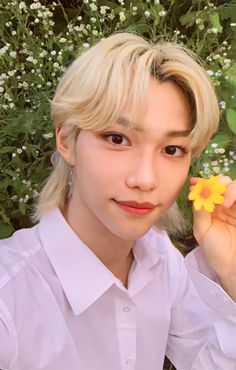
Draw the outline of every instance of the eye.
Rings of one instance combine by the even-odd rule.
[[[109,142],[116,145],[129,145],[129,141],[127,137],[121,134],[115,133],[105,133],[103,136],[108,139]]]
[[[185,148],[181,146],[171,145],[164,147],[164,151],[167,155],[175,157],[179,157],[184,156],[187,152]]]

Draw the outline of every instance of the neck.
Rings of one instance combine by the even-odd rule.
[[[133,245],[133,241],[122,240],[112,233],[101,223],[94,220],[89,219],[89,226],[88,224],[86,215],[78,215],[72,207],[67,207],[64,213],[65,218],[73,230],[79,237],[86,246],[90,248],[93,252],[101,261],[123,284],[126,288],[128,285],[128,275],[133,262],[133,254],[132,249]]]

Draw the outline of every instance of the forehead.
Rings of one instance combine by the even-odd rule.
[[[188,136],[191,131],[192,127],[191,113],[189,105],[185,96],[181,89],[172,82],[168,81],[169,82],[160,83],[153,79],[150,80],[148,95],[146,100],[145,109],[142,109],[142,104],[140,104],[141,109],[137,104],[137,110],[133,113],[128,108],[116,118],[116,124],[120,125],[127,130],[134,130],[138,132],[155,131],[162,132],[167,136],[171,137],[184,136]]]
[[[146,131],[145,126],[141,124],[136,123],[130,120],[128,117],[122,115],[118,117],[115,123],[118,125],[119,125],[124,129],[130,131],[134,131],[142,133]],[[167,137],[185,137],[189,136],[192,130],[191,128],[189,129],[184,129],[182,130],[177,128],[172,130],[167,130],[165,134],[166,134]]]

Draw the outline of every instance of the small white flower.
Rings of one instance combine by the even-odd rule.
[[[218,143],[212,143],[211,146],[212,148],[216,148],[218,145]]]
[[[28,56],[26,59],[26,61],[33,62],[34,58],[32,56]]]
[[[109,6],[105,5],[101,5],[103,6],[100,6],[100,13],[103,15],[105,15],[108,9],[109,10],[110,9]]]
[[[224,101],[220,101],[219,104],[221,109],[225,109],[226,107],[226,102]]]
[[[92,3],[89,5],[92,11],[97,11],[97,8],[96,4]]]
[[[41,8],[41,4],[38,2],[36,2],[32,4],[31,3],[30,7],[32,10],[36,9],[40,9]]]
[[[8,47],[10,46],[7,45],[3,46],[0,50],[0,56],[5,54],[5,52],[10,48]]]
[[[67,39],[63,37],[62,36],[59,40],[60,43],[66,43]]]
[[[21,154],[22,153],[22,149],[21,148],[17,148],[17,150],[16,150],[18,154]]]
[[[85,48],[89,48],[89,43],[83,43],[83,47]]]
[[[150,16],[150,13],[147,9],[144,13],[147,18]]]
[[[203,24],[200,24],[199,27],[200,30],[203,30],[205,28]]]
[[[224,148],[220,148],[219,147],[218,152],[221,154],[225,153],[225,149]]]
[[[196,24],[200,24],[201,23],[201,19],[199,18],[196,19]]]
[[[16,58],[17,53],[15,51],[11,51],[9,54],[12,58]]]
[[[159,12],[159,16],[162,17],[164,17],[166,13],[167,12],[163,10]]]
[[[91,17],[91,21],[92,23],[96,23],[96,18],[95,17]]]
[[[1,95],[4,91],[4,89],[1,85],[0,87],[0,93]]]
[[[121,22],[124,22],[126,19],[125,13],[123,11],[119,13],[119,17]]]
[[[47,140],[53,137],[53,133],[50,132],[48,133],[41,135]]]
[[[211,70],[207,70],[207,72],[209,75],[210,76],[214,75],[214,72]]]
[[[158,0],[154,0],[154,4],[156,5],[160,4],[160,1]]]
[[[211,32],[215,34],[219,33],[218,32],[217,28],[214,27],[210,29]]]
[[[15,106],[15,105],[12,101],[9,105],[9,106],[12,110]]]
[[[8,75],[11,77],[13,77],[15,75],[16,71],[17,70],[10,70],[12,71],[8,71]]]
[[[39,56],[42,57],[46,56],[47,55],[47,51],[46,50],[42,50],[42,52],[40,52]]]
[[[56,51],[54,49],[52,52],[51,50],[51,55],[56,55]]]

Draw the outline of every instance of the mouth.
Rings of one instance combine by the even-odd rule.
[[[151,212],[157,206],[153,204],[148,202],[141,202],[143,203],[132,201],[120,201],[114,200],[117,205],[125,211],[132,214],[139,215],[145,215]]]

